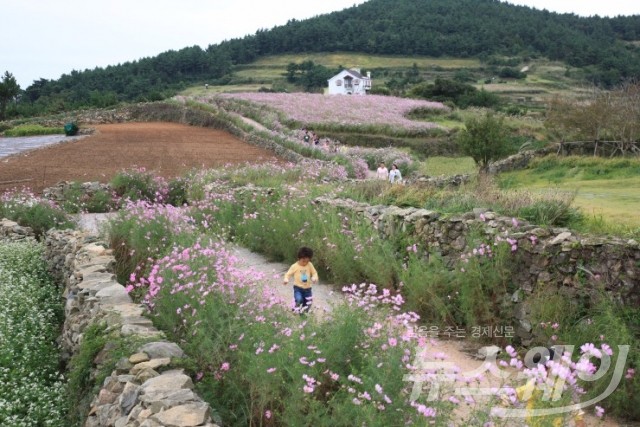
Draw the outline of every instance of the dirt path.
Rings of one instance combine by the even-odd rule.
[[[265,275],[264,285],[284,301],[293,305],[293,293],[291,285],[283,285],[283,277],[290,266],[289,264],[274,262],[270,262],[261,255],[240,246],[235,245],[231,247],[233,253],[240,261],[240,267],[248,270],[257,271]],[[334,291],[332,286],[321,282],[314,285],[312,289],[313,299],[313,305],[312,313],[319,318],[322,319],[325,313],[330,313],[344,301],[340,294]]]

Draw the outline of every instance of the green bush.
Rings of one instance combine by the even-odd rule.
[[[471,118],[465,122],[465,129],[459,133],[457,142],[462,152],[466,155],[472,157],[481,170],[486,170],[491,162],[506,156],[512,152],[509,142],[507,132],[503,118],[497,118],[492,114],[488,113],[481,119]]]
[[[563,227],[570,226],[576,226],[583,221],[584,215],[577,209],[571,206],[570,202],[563,200],[556,200],[550,199],[546,200],[538,200],[527,206],[520,207],[516,215],[534,224],[543,225],[550,225]]]
[[[4,135],[8,137],[14,137],[33,136],[42,135],[61,134],[65,133],[63,128],[57,128],[45,127],[41,125],[35,124],[30,124],[28,125],[21,125],[4,131]]]
[[[182,206],[188,203],[187,195],[187,190],[188,180],[184,178],[177,177],[169,180],[168,185],[168,189],[166,203],[175,206]]]
[[[141,200],[152,202],[156,201],[163,202],[167,192],[166,182],[160,177],[158,177],[142,168],[126,170],[117,173],[110,182],[110,185],[116,196],[126,200],[136,201]]]
[[[107,190],[100,189],[90,194],[85,191],[80,183],[74,182],[66,188],[63,194],[64,201],[61,203],[61,207],[65,212],[72,213],[88,212],[91,213],[100,213],[109,212],[116,207],[116,203],[113,199],[110,192]]]
[[[15,221],[21,225],[32,228],[36,237],[40,238],[46,231],[52,228],[63,229],[72,229],[77,228],[75,224],[62,209],[49,200],[38,198],[32,194],[20,192],[6,193],[0,198],[0,216]]]

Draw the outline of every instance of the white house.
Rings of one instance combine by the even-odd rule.
[[[361,74],[359,69],[345,69],[328,80],[328,90],[327,94],[332,95],[342,94],[347,95],[366,95],[371,88],[371,76],[369,71],[365,77]]]

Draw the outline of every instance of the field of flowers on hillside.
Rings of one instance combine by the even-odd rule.
[[[219,95],[225,98],[239,99],[270,106],[284,113],[291,119],[308,125],[317,124],[332,124],[354,126],[361,126],[373,124],[410,129],[430,129],[438,127],[433,123],[414,121],[407,118],[408,113],[416,109],[448,109],[442,103],[377,95],[357,96],[327,96],[319,94],[301,93],[290,94],[286,93],[231,93]]]

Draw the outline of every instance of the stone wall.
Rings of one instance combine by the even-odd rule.
[[[452,187],[458,187],[469,182],[470,180],[470,175],[466,174],[462,175],[458,174],[459,175],[431,177],[429,176],[414,175],[405,179],[406,184],[414,184],[425,185],[439,188]]]
[[[30,227],[21,227],[18,223],[5,218],[0,219],[0,241],[6,241],[11,242],[27,240],[31,240],[35,241],[35,235],[33,231]]]
[[[81,200],[86,200],[91,198],[98,192],[102,191],[111,192],[111,188],[109,184],[105,184],[98,182],[88,182],[80,183],[69,181],[62,181],[53,186],[43,189],[42,196],[47,199],[54,201],[59,205],[66,201],[71,190],[75,192],[76,186],[80,193],[73,196],[77,197]]]
[[[543,157],[552,153],[557,153],[559,148],[555,145],[537,150],[526,150],[519,152],[504,159],[494,162],[489,165],[489,173],[495,174],[505,172],[524,169],[528,167],[529,163],[534,159],[538,157]]]
[[[116,368],[104,382],[97,396],[93,399],[90,411],[87,415],[86,427],[111,426],[121,427],[194,426],[214,427],[210,414],[209,405],[193,392],[193,382],[181,369],[172,368],[172,361],[185,355],[176,344],[167,342],[163,334],[154,328],[150,320],[143,316],[144,308],[132,302],[124,287],[117,282],[114,273],[115,259],[105,243],[81,232],[50,230],[45,237],[45,257],[52,273],[64,287],[63,297],[65,301],[65,320],[61,338],[64,358],[68,359],[79,350],[86,328],[99,321],[107,325],[107,331],[123,337],[132,336],[143,338],[149,342],[139,348],[132,348],[129,356],[118,361]],[[98,366],[109,348],[108,343],[93,362]]]
[[[513,278],[518,290],[507,298],[513,303],[514,326],[524,346],[533,339],[527,299],[540,285],[551,285],[560,289],[569,298],[591,293],[602,284],[617,300],[636,308],[640,303],[640,246],[637,241],[614,238],[598,238],[579,236],[567,229],[559,228],[544,228],[478,209],[467,214],[444,217],[435,212],[422,209],[387,206],[373,206],[348,200],[317,198],[316,203],[332,205],[358,214],[365,218],[386,238],[400,234],[411,236],[422,246],[451,260],[459,259],[461,254],[471,250],[470,233],[478,233],[490,241],[498,237],[512,240],[517,249],[513,254]]]
[[[572,155],[581,156],[601,156],[606,157],[625,154],[618,150],[615,142],[576,141],[574,142],[562,142],[553,144],[547,147],[535,150],[524,150],[506,158],[495,162],[489,165],[489,172],[494,174],[527,168],[529,164],[533,159],[546,156],[550,154],[556,154],[566,156]],[[640,150],[637,143],[632,142],[625,144],[626,154],[635,153],[637,154]]]

